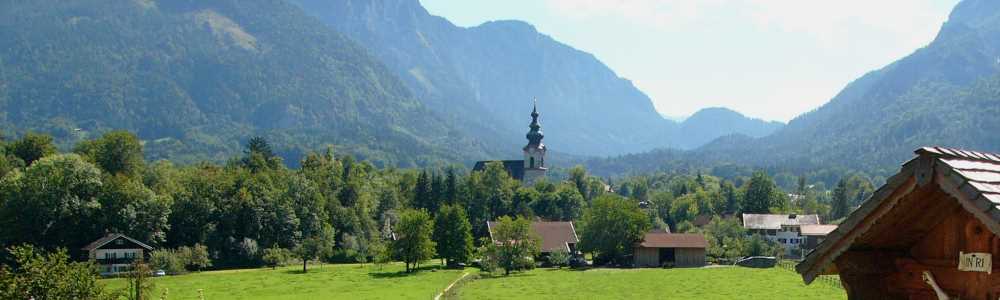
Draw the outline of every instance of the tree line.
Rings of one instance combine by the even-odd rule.
[[[843,178],[833,192],[800,178],[795,191],[783,190],[765,171],[731,180],[699,173],[661,173],[621,178],[612,183],[590,175],[581,166],[567,170],[565,178],[543,180],[527,187],[509,176],[500,163],[488,164],[484,171],[468,172],[460,165],[432,170],[381,168],[347,155],[336,155],[332,149],[305,154],[298,169],[290,169],[263,138],[248,139],[243,153],[222,164],[206,163],[178,166],[168,161],[144,162],[142,141],[130,132],[115,131],[77,145],[68,153],[59,153],[49,136],[32,134],[0,143],[0,197],[0,247],[28,244],[43,250],[77,249],[108,233],[123,233],[162,250],[157,261],[178,271],[216,268],[271,266],[292,258],[302,261],[305,272],[307,261],[360,262],[400,260],[415,268],[423,261],[437,256],[444,261],[468,262],[473,256],[500,252],[490,240],[486,222],[509,217],[511,221],[530,220],[576,221],[581,237],[581,250],[593,253],[598,263],[621,264],[633,245],[652,227],[677,232],[703,232],[710,239],[710,256],[733,257],[768,251],[766,243],[747,236],[733,217],[743,213],[815,213],[830,221],[842,218],[873,190],[869,181],[857,176]],[[515,269],[524,262],[508,261],[502,265]],[[697,220],[708,218],[708,226]]]

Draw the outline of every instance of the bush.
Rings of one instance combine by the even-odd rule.
[[[187,272],[184,258],[176,250],[166,249],[161,250],[155,250],[151,252],[149,264],[155,270],[163,270],[167,273],[172,275],[183,274]]]
[[[13,269],[6,265],[0,265],[0,299],[117,299],[117,296],[104,290],[104,285],[98,282],[97,270],[91,262],[84,263],[70,262],[66,251],[62,250],[52,253],[43,253],[30,246],[21,246],[8,249],[8,254],[12,257],[17,268]]]
[[[548,258],[549,263],[556,267],[561,268],[567,265],[570,259],[570,255],[567,251],[561,250],[551,252]]]
[[[156,250],[151,252],[149,264],[155,270],[163,270],[167,273],[172,275],[183,274],[189,271],[199,271],[204,268],[212,266],[212,262],[210,258],[206,247],[197,243],[194,247],[183,246],[173,250],[169,249]]]
[[[289,250],[275,246],[264,250],[263,259],[266,264],[274,269],[279,266],[286,266],[288,261],[291,260],[292,255]]]

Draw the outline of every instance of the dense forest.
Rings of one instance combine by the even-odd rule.
[[[40,249],[77,249],[108,233],[122,233],[163,249],[201,249],[216,268],[264,265],[267,249],[293,249],[325,235],[330,238],[322,259],[332,261],[370,260],[375,255],[372,251],[394,234],[407,211],[422,211],[432,219],[442,215],[468,223],[468,233],[478,241],[488,236],[486,223],[504,216],[531,219],[577,221],[582,232],[587,230],[587,216],[598,212],[591,208],[598,198],[606,205],[641,214],[643,226],[681,232],[699,232],[718,237],[713,247],[716,259],[738,256],[741,252],[723,254],[723,237],[742,244],[747,238],[732,216],[742,213],[815,213],[830,221],[841,218],[874,191],[869,179],[858,176],[844,177],[830,190],[801,176],[788,191],[762,170],[730,180],[698,173],[663,173],[625,178],[609,184],[578,166],[569,170],[565,178],[551,178],[526,187],[509,176],[500,164],[490,164],[485,170],[470,173],[460,166],[437,169],[378,168],[371,163],[329,150],[300,157],[300,168],[290,170],[272,150],[272,145],[263,138],[250,138],[241,155],[232,157],[224,164],[200,163],[181,167],[164,160],[148,163],[142,159],[144,148],[134,133],[116,131],[76,144],[70,153],[59,153],[51,136],[33,134],[3,142],[0,168],[0,247],[29,244]],[[710,225],[695,224],[697,218],[713,220]],[[723,227],[730,228],[723,232],[711,231]]]

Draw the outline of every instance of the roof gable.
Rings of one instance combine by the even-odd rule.
[[[92,251],[101,247],[111,242],[120,238],[124,239],[138,246],[148,250],[153,250],[152,247],[144,243],[138,241],[122,234],[111,233],[93,242],[82,248],[82,250]]]
[[[809,284],[816,276],[831,272],[833,261],[856,243],[876,242],[904,247],[917,241],[905,239],[905,234],[894,233],[888,234],[878,232],[879,224],[895,222],[907,222],[920,217],[934,221],[933,215],[949,206],[969,212],[995,234],[1000,234],[1000,156],[995,154],[938,147],[926,147],[914,151],[918,156],[903,165],[900,172],[892,177],[855,211],[795,268]],[[914,203],[920,204],[924,204],[934,208],[914,209]]]

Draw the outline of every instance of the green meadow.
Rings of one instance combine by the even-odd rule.
[[[481,276],[477,279],[464,280],[449,292],[448,299],[847,299],[843,290],[821,282],[806,286],[797,274],[780,268],[764,269],[753,269],[733,267],[691,269],[593,269],[582,271],[572,270],[538,269],[505,277],[495,277]]]
[[[821,281],[806,287],[797,274],[780,268],[766,269],[753,269],[730,267],[691,269],[591,269],[582,271],[565,269],[539,269],[513,274],[507,277],[481,274],[476,269],[454,270],[426,268],[419,272],[406,275],[401,264],[386,265],[381,270],[371,265],[312,265],[308,273],[302,274],[300,265],[275,269],[252,269],[202,272],[184,275],[155,278],[155,300],[166,294],[168,299],[235,299],[432,299],[466,272],[471,274],[456,284],[443,298],[448,299],[795,299],[846,299],[844,291]],[[111,288],[124,288],[125,282],[120,279],[103,280]]]
[[[154,278],[155,291],[152,299],[159,299],[165,291],[168,299],[200,299],[200,294],[206,299],[212,300],[227,299],[431,299],[452,282],[462,275],[463,270],[447,270],[427,269],[411,274],[404,273],[402,264],[387,265],[380,270],[372,265],[344,264],[328,265],[310,265],[307,273],[301,273],[301,265],[284,267],[273,270],[269,268],[202,272],[183,275]],[[127,285],[123,279],[110,279],[105,281],[109,288],[121,289]]]

